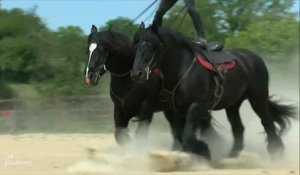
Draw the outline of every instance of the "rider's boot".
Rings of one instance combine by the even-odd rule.
[[[207,48],[207,40],[203,37],[199,37],[197,41],[196,42],[200,47],[206,50]]]

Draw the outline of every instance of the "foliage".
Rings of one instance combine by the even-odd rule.
[[[40,67],[41,74],[44,70],[48,70],[48,76],[41,77],[35,77],[35,83],[38,90],[44,94],[51,95],[79,95],[93,93],[97,92],[96,88],[91,89],[84,86],[82,78],[83,74],[82,74],[85,63],[87,57],[85,53],[86,51],[86,37],[83,32],[79,27],[73,26],[59,28],[56,32],[50,34],[49,39],[52,39],[50,43],[46,45],[48,51],[44,57],[39,60],[41,68]],[[47,68],[44,62],[46,60],[47,62]]]
[[[46,27],[40,19],[32,12],[25,12],[19,9],[14,9],[9,11],[7,10],[0,10],[0,72],[1,78],[6,77],[6,80],[9,81],[28,82],[30,78],[30,74],[32,74],[32,66],[37,58],[36,51],[38,47],[38,42],[36,38],[39,33],[43,33],[46,29]]]
[[[216,9],[215,17],[217,18],[218,22],[216,25],[218,29],[229,34],[236,33],[246,30],[249,24],[255,23],[261,20],[278,20],[290,15],[289,9],[292,7],[294,0],[258,0],[254,1],[250,0],[235,0],[231,1],[217,0],[213,3]],[[270,17],[269,19],[261,18],[268,15]]]
[[[294,18],[286,18],[281,20],[277,21],[262,20],[256,23],[250,24],[245,31],[240,32],[237,36],[234,35],[227,38],[226,43],[228,47],[241,47],[250,49],[258,52],[266,56],[268,61],[276,62],[281,61],[289,61],[292,57],[297,51],[299,44],[299,39],[298,41],[299,35],[298,31],[299,29],[299,23],[296,22]]]
[[[272,22],[284,19],[285,18],[289,18],[296,15],[289,11],[295,2],[295,0],[259,0],[255,1],[249,0],[233,0],[229,1],[219,0],[202,0],[196,2],[196,7],[200,13],[204,29],[208,39],[224,41],[227,37],[238,33],[247,29],[249,25],[254,24],[260,21],[268,21]],[[180,20],[185,16],[186,10],[182,11],[183,5],[181,2],[177,7],[173,8],[169,14],[166,18],[165,22],[166,26],[171,27],[177,29]],[[191,37],[195,37],[194,27],[191,20],[188,15],[184,19],[183,23],[180,27],[179,31],[182,32]],[[298,22],[295,17],[295,22]],[[260,30],[255,31],[260,33]]]
[[[81,29],[75,26],[62,27],[55,31],[50,31],[38,16],[37,17],[34,11],[24,11],[20,9],[6,10],[0,9],[0,78],[9,83],[33,83],[39,92],[44,95],[79,95],[98,92],[95,88],[91,89],[83,86],[82,75],[83,68],[86,60],[85,50],[86,46],[86,37]]]
[[[133,36],[136,31],[137,31],[138,27],[137,25],[133,23],[133,21],[127,18],[122,17],[118,17],[118,18],[111,20],[107,21],[105,25],[100,28],[100,30],[109,30],[109,29],[117,31],[125,35],[129,36]]]
[[[4,83],[2,82],[0,82],[0,99],[6,99],[14,97],[15,95],[14,91]]]
[[[0,81],[0,100],[5,99],[7,99],[12,98],[17,96],[16,92],[5,83]],[[0,111],[2,110],[13,109],[14,107],[15,106],[11,103],[7,103],[3,102],[0,101]]]

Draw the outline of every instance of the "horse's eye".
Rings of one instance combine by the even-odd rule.
[[[105,49],[102,47],[99,46],[97,47],[99,51],[103,52]]]
[[[153,49],[153,44],[149,42],[147,42],[146,45],[149,49]]]

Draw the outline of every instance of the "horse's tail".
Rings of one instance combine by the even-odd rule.
[[[282,135],[286,130],[290,128],[290,120],[293,119],[297,119],[296,115],[295,114],[295,110],[296,108],[292,105],[280,104],[279,101],[271,100],[271,97],[269,100],[269,107],[273,120],[277,125],[278,123],[279,128],[277,128],[279,134]]]

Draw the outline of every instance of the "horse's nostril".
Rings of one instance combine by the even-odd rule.
[[[91,80],[92,79],[94,78],[94,74],[90,72],[89,71],[88,76]]]

